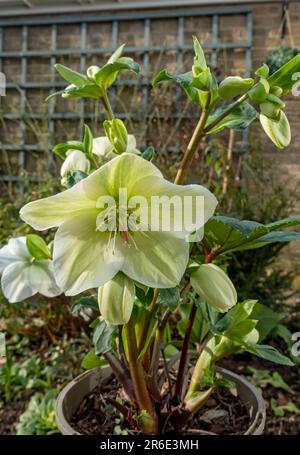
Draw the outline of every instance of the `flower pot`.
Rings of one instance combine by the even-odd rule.
[[[90,370],[83,373],[69,383],[60,393],[57,399],[56,406],[56,420],[58,427],[62,434],[67,435],[79,435],[78,431],[72,428],[71,421],[73,416],[79,407],[85,396],[92,392],[94,388],[109,377],[112,371],[110,367],[103,367]],[[239,397],[246,406],[249,412],[249,416],[250,422],[249,427],[245,434],[258,435],[262,434],[264,428],[266,415],[264,401],[259,391],[243,377],[221,367],[217,367],[217,371],[225,378],[235,383]]]

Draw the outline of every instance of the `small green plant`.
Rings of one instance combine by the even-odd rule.
[[[275,415],[275,416],[279,417],[283,417],[286,413],[299,414],[300,414],[300,409],[292,402],[288,402],[287,404],[283,405],[278,405],[277,401],[273,398],[272,397],[270,404],[271,404],[271,408]]]
[[[251,374],[251,379],[256,385],[260,385],[262,387],[266,387],[264,386],[270,385],[275,388],[284,390],[288,392],[292,391],[291,390],[288,384],[284,381],[282,377],[278,372],[274,372],[272,373],[268,370],[262,369],[264,370],[259,370],[248,365],[247,372]]]
[[[55,402],[57,395],[57,390],[52,389],[47,391],[45,395],[38,393],[32,396],[29,402],[29,404],[25,412],[20,416],[20,420],[17,426],[17,435],[46,435],[59,434],[55,419]]]

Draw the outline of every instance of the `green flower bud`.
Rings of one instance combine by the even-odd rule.
[[[270,93],[271,93],[276,96],[279,97],[283,94],[283,91],[281,87],[277,86],[274,86],[270,88]]]
[[[120,272],[113,279],[106,283],[98,289],[98,302],[100,311],[103,318],[110,324],[119,324],[123,325],[129,321],[133,307],[135,295],[135,287],[133,281]]]
[[[259,340],[259,335],[260,337],[258,330],[254,328],[252,331],[247,334],[244,339],[245,343],[250,344],[248,345],[253,345],[257,344]]]
[[[94,65],[90,66],[87,70],[87,75],[88,79],[93,80],[91,81],[95,81],[95,75],[100,71],[100,67],[96,65]]]
[[[106,135],[113,146],[115,153],[120,154],[126,151],[127,146],[128,136],[126,128],[123,122],[119,119],[114,119],[112,120],[106,120],[103,124]]]
[[[221,82],[219,86],[219,96],[225,100],[229,100],[239,95],[246,93],[254,84],[254,80],[251,78],[244,79],[238,76],[232,76],[228,77]]]
[[[280,115],[280,111],[285,108],[285,103],[279,98],[275,95],[273,94],[269,94],[265,102],[260,105],[261,113],[267,117],[273,119],[278,120]]]
[[[250,90],[249,94],[249,98],[258,103],[261,103],[265,101],[269,93],[270,89],[270,88],[269,84],[266,79],[262,79]]]
[[[191,274],[191,284],[193,288],[201,298],[218,311],[223,313],[227,311],[237,303],[237,294],[233,284],[226,273],[219,267],[214,264],[202,264],[195,273]]]

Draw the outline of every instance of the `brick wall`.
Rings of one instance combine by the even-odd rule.
[[[254,21],[252,59],[254,68],[261,64],[267,52],[280,43],[280,29],[282,10],[281,4],[277,2],[258,5],[250,2],[247,6],[252,8]],[[258,131],[259,142],[263,153],[273,153],[281,175],[289,174],[296,180],[300,174],[300,167],[298,145],[300,130],[298,126],[300,113],[298,98],[290,97],[287,103],[287,111],[291,124],[293,136],[291,146],[283,152],[275,151],[271,143]],[[53,164],[49,152],[49,143],[50,137],[47,119],[39,119],[32,121],[26,121],[24,142],[35,143],[40,147],[40,152],[26,151],[25,169],[29,174],[41,176],[50,169]],[[140,132],[140,140],[160,147],[182,144],[179,148],[184,149],[190,128],[190,121],[182,120],[181,125],[174,134],[170,134],[174,125],[173,121],[167,128],[158,121],[151,122],[146,131]],[[0,99],[0,114],[12,114],[10,119],[0,120],[0,139],[1,143],[16,144],[20,138],[20,121],[12,116],[19,112],[21,99],[19,90],[9,89],[5,98]],[[219,39],[224,42],[245,40],[246,26],[244,15],[222,17],[219,24]],[[177,25],[175,19],[153,21],[150,45],[174,44],[177,39]],[[218,66],[222,74],[242,74],[245,64],[245,52],[238,50],[232,52],[219,51]],[[189,40],[192,34],[196,34],[205,43],[211,40],[211,28],[210,17],[191,17],[185,19],[185,42]],[[142,21],[137,20],[120,24],[118,43],[127,42],[130,46],[143,44],[144,34]],[[31,81],[44,82],[50,81],[50,57],[41,57],[30,58],[27,64],[27,76]],[[87,47],[111,46],[111,24],[90,24],[87,36]],[[80,29],[78,25],[60,25],[57,29],[57,48],[80,47]],[[125,112],[130,103],[130,110],[139,112],[142,104],[142,91],[129,87],[120,91],[117,106],[119,112]],[[33,50],[49,48],[52,39],[49,26],[29,28],[28,50]],[[27,89],[26,110],[46,115],[49,107],[43,101],[48,94],[46,89]],[[2,150],[0,161],[0,173],[18,176],[20,159],[17,150]],[[149,71],[152,76],[159,68],[166,66],[171,71],[176,69],[177,55],[171,51],[164,54],[158,53],[150,55]],[[64,120],[56,122],[54,143],[78,137],[78,122]],[[3,49],[9,51],[19,51],[22,47],[22,38],[20,28],[11,27],[4,32]],[[4,58],[2,62],[2,70],[10,82],[21,82],[21,59]],[[300,2],[290,4],[290,10],[293,35],[295,45],[300,47],[300,31],[298,25],[300,17]],[[57,113],[78,111],[78,101],[57,100],[55,109]],[[163,101],[159,99],[156,111],[166,109],[165,117],[174,110],[174,90],[170,89],[172,94]],[[79,69],[79,56],[69,55],[56,60]],[[183,67],[188,69],[192,60],[192,54],[188,52],[183,54]],[[102,62],[94,56],[87,56],[87,65]],[[149,110],[154,109],[154,97],[150,92],[149,101]],[[93,102],[88,102],[88,109],[96,109]],[[138,54],[134,57],[142,63],[142,55]],[[186,106],[182,100],[184,110]]]

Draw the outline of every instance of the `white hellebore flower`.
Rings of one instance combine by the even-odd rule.
[[[211,306],[221,313],[226,312],[237,303],[237,294],[234,286],[227,274],[219,267],[211,263],[209,264],[203,264],[198,268],[196,272],[191,275],[191,284],[196,293]]]
[[[48,259],[40,260],[35,259],[29,252],[26,245],[26,237],[11,238],[7,245],[0,249],[0,274],[2,272],[1,285],[4,296],[12,303],[18,302],[26,299],[38,293],[48,297],[53,297],[58,295],[62,292],[57,285],[54,276],[54,271],[52,261]]]
[[[189,256],[189,244],[186,240],[187,235],[192,231],[202,228],[205,223],[213,214],[218,201],[210,191],[199,185],[175,185],[165,180],[156,166],[135,154],[124,153],[107,163],[68,190],[51,197],[29,203],[20,210],[21,218],[36,229],[41,230],[58,227],[54,240],[53,260],[57,282],[67,295],[76,295],[88,289],[102,286],[120,272],[135,281],[149,287],[168,288],[178,285],[186,269]],[[166,198],[167,203],[176,196],[178,202],[183,205],[187,195],[188,200],[184,212],[195,212],[194,207],[200,198],[203,203],[201,216],[196,218],[196,224],[184,226],[181,231],[164,228],[163,216],[169,215],[176,225],[177,213],[171,206],[169,211],[161,209],[154,220],[154,227],[141,223],[140,227],[137,220],[146,216],[151,207],[152,196]],[[141,211],[133,204],[137,199],[144,202]],[[111,206],[112,201],[116,206]]]
[[[114,147],[106,136],[95,138],[93,140],[93,153],[103,160],[107,161],[117,156],[117,155],[114,151]],[[128,134],[127,139],[127,145],[126,152],[135,154],[139,155],[140,151],[137,149],[137,145],[135,136],[131,134]]]
[[[61,184],[66,187],[68,173],[72,171],[81,171],[87,174],[90,172],[90,162],[84,153],[79,150],[69,150],[66,154],[66,158],[61,167]]]

